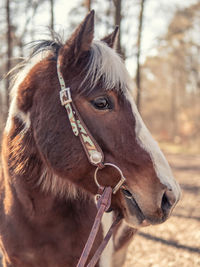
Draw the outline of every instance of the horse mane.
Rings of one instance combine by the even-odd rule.
[[[53,38],[55,39],[49,40],[40,40],[34,41],[29,44],[32,50],[29,59],[30,59],[37,55],[37,54],[41,52],[48,51],[52,52],[52,56],[54,57],[50,58],[56,60],[58,55],[58,53],[60,49],[63,45],[63,41],[62,43],[61,38],[56,35],[57,36]]]

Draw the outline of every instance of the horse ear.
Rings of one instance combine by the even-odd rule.
[[[70,38],[66,43],[65,46],[70,49],[71,53],[73,50],[73,55],[74,55],[76,62],[77,60],[83,52],[89,51],[93,39],[94,33],[94,10],[92,10],[85,18],[82,22],[76,29]]]
[[[105,42],[108,46],[114,49],[118,48],[117,47],[118,38],[119,32],[119,26],[116,26],[114,31],[110,34],[103,38],[101,41]]]

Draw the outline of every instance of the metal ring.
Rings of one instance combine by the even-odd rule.
[[[104,163],[105,166],[109,166],[113,167],[118,170],[118,171],[120,174],[121,178],[120,180],[113,189],[113,194],[115,194],[123,184],[124,183],[126,179],[123,174],[120,168],[114,164],[110,163]],[[97,167],[94,174],[94,178],[95,182],[98,187],[102,187],[101,186],[98,182],[97,177],[97,173],[100,169],[101,168]]]

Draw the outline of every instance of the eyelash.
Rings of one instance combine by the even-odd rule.
[[[91,102],[95,109],[102,110],[108,110],[112,109],[112,104],[109,98],[105,97],[99,97],[95,99],[91,101]]]

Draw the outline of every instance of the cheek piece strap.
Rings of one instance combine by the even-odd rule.
[[[60,68],[60,62],[58,57],[57,66],[57,73],[60,85],[60,97],[61,105],[64,106],[67,112],[70,124],[73,132],[75,136],[79,137],[80,140],[89,161],[92,165],[97,166],[94,175],[94,180],[98,188],[98,194],[96,195],[97,205],[97,213],[90,233],[78,263],[75,267],[85,267],[91,250],[100,226],[102,217],[104,213],[109,210],[111,204],[111,200],[112,194],[116,194],[116,193],[124,183],[126,179],[123,175],[122,171],[115,164],[109,163],[104,163],[104,155],[102,150],[96,141],[91,134],[81,117],[72,99],[70,89],[69,87],[66,87]],[[106,166],[109,166],[117,169],[121,177],[118,183],[112,188],[109,186],[104,187],[99,184],[97,177],[97,172]],[[105,237],[88,264],[87,263],[87,267],[94,267],[98,261],[103,251],[111,237],[116,226],[123,217],[118,213]]]
[[[70,124],[73,132],[75,136],[79,136],[81,142],[85,152],[88,159],[91,164],[100,168],[104,167],[103,163],[104,159],[104,155],[100,147],[96,141],[93,137],[85,124],[82,119],[75,106],[74,102],[72,101],[70,89],[69,87],[66,88],[64,80],[60,70],[60,65],[58,60],[57,69],[57,71],[61,89],[60,92],[60,99],[61,103],[65,108],[67,112]]]

